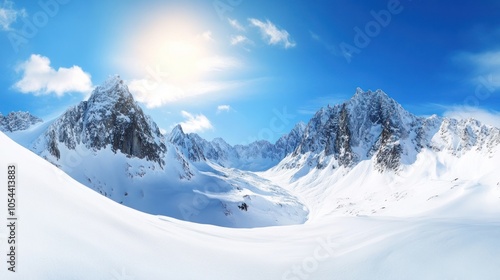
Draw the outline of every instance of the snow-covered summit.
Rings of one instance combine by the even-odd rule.
[[[101,86],[97,86],[87,101],[83,101],[79,104],[67,110],[62,116],[55,120],[38,142],[38,150],[47,149],[50,154],[56,158],[60,158],[60,144],[71,150],[82,143],[87,149],[98,150],[110,146],[113,151],[140,158],[146,158],[162,165],[162,156],[166,148],[159,129],[149,116],[145,115],[139,105],[135,102],[126,85],[117,75],[109,79]]]
[[[93,99],[95,103],[101,103],[105,104],[108,103],[112,103],[116,100],[121,100],[121,99],[129,101],[133,101],[133,97],[124,81],[120,77],[119,75],[109,76],[106,81],[104,81],[102,85],[97,86],[93,92],[89,100]]]
[[[193,162],[205,161],[206,159],[204,154],[198,144],[201,141],[197,139],[193,139],[193,136],[186,135],[183,130],[181,125],[176,125],[168,136],[168,142],[174,144],[184,156]]]

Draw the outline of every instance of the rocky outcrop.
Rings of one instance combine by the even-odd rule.
[[[28,112],[18,111],[20,112],[12,112],[5,116],[0,113],[0,131],[7,132],[11,132],[20,131],[28,129],[32,126],[37,124],[43,122],[43,120],[37,117],[32,115]]]

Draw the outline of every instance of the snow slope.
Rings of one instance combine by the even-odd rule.
[[[470,204],[456,203],[453,207],[453,214],[436,218],[431,215],[407,218],[369,217],[337,217],[320,212],[305,224],[288,226],[245,229],[233,229],[193,223],[142,213],[114,202],[78,183],[63,172],[0,133],[0,168],[5,171],[9,163],[16,163],[18,167],[18,217],[19,215],[17,273],[7,271],[5,261],[0,267],[0,278],[9,280],[26,279],[50,280],[83,279],[95,280],[104,279],[349,279],[497,279],[500,274],[499,258],[500,254],[500,217],[492,202],[498,199],[498,195],[477,190]],[[0,250],[5,259],[7,228],[3,225],[0,229]],[[6,217],[6,191],[3,187],[0,196],[0,217]],[[482,206],[474,205],[480,202],[489,202]],[[483,207],[485,212],[473,213]]]

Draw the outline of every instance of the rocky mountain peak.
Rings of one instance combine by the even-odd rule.
[[[202,140],[198,135],[194,134],[185,134],[180,124],[178,124],[172,130],[168,137],[168,141],[176,146],[179,150],[179,152],[186,156],[190,160],[194,162],[205,161],[206,159],[203,149],[200,147]]]
[[[172,130],[168,136],[168,141],[175,144],[180,142],[183,141],[186,136],[186,135],[183,130],[181,125],[179,124],[172,129]]]
[[[357,87],[356,92],[350,100],[332,107],[328,106],[319,110],[310,121],[305,129],[303,137],[294,155],[304,154],[310,152],[317,154],[322,153],[323,157],[333,156],[337,161],[338,166],[351,166],[361,160],[376,157],[377,165],[381,170],[390,169],[397,169],[400,157],[404,152],[399,142],[409,137],[409,132],[419,119],[408,112],[381,90],[371,91],[364,91]],[[318,162],[318,166],[323,166],[323,163]]]
[[[89,105],[103,106],[110,109],[117,104],[121,104],[121,105],[134,103],[134,99],[127,86],[124,82],[119,75],[109,77],[102,85],[96,87],[92,93],[88,101]]]
[[[143,158],[163,164],[162,156],[166,149],[162,136],[157,126],[142,110],[136,102],[126,86],[119,76],[113,76],[100,86],[96,87],[87,101],[83,101],[76,106],[69,109],[51,125],[45,133],[45,137],[50,154],[59,159],[59,145],[64,144],[70,149],[74,149],[78,145],[85,145],[87,149],[100,150],[109,146],[114,152],[120,152],[129,156]]]

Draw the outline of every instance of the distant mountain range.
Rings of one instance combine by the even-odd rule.
[[[121,79],[117,75],[96,88],[89,99],[69,109],[57,119],[43,124],[41,120],[26,113],[19,112],[0,117],[0,129],[17,141],[62,169],[83,184],[118,202],[149,213],[166,215],[193,221],[233,227],[248,227],[302,223],[307,220],[310,210],[308,205],[292,194],[293,188],[281,188],[283,184],[293,184],[313,188],[324,183],[326,177],[330,183],[325,188],[333,188],[341,182],[339,178],[355,174],[365,164],[372,166],[365,172],[394,176],[406,172],[418,164],[420,158],[430,153],[431,162],[442,162],[438,170],[454,168],[450,164],[467,164],[461,160],[470,154],[478,154],[483,158],[497,158],[500,144],[500,129],[482,124],[474,119],[458,120],[434,116],[424,118],[413,115],[379,89],[373,92],[357,89],[353,97],[345,103],[321,108],[307,124],[300,123],[275,143],[259,141],[246,145],[231,146],[220,138],[208,141],[193,133],[185,134],[180,124],[165,136],[161,134],[155,122],[145,114]],[[428,172],[434,172],[437,167],[429,166]],[[263,174],[253,172],[267,170]],[[335,200],[336,205],[345,205]],[[491,176],[485,173],[477,176]]]
[[[43,120],[30,114],[29,112],[24,112],[18,111],[20,112],[12,112],[5,116],[0,113],[0,131],[9,132],[13,132],[23,130],[25,130],[34,125],[43,122]]]

